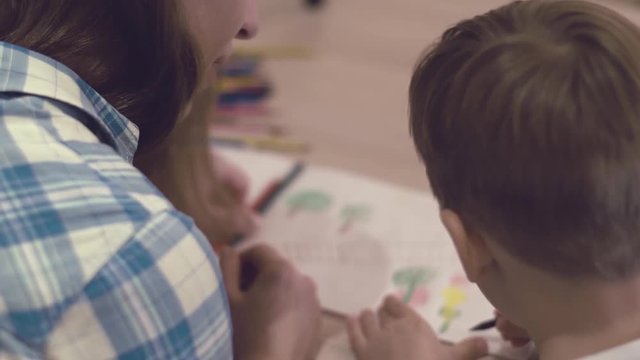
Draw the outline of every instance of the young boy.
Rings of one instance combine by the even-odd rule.
[[[429,180],[442,209],[441,218],[453,241],[468,276],[507,319],[527,330],[542,359],[617,359],[640,358],[640,124],[640,30],[623,17],[603,7],[582,1],[519,1],[461,23],[445,32],[440,42],[427,53],[416,68],[410,88],[410,111],[412,135],[426,166]],[[378,313],[367,312],[349,324],[352,344],[359,359],[429,359],[475,357],[486,351],[481,343],[467,343],[464,349],[439,345],[433,332],[407,306],[389,298]]]

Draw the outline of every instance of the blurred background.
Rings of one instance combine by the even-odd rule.
[[[211,132],[222,140],[237,139],[245,134],[276,139],[277,143],[262,143],[265,149],[286,153],[314,164],[327,165],[383,179],[397,184],[425,190],[429,187],[409,135],[407,115],[407,90],[413,66],[420,54],[449,26],[464,18],[479,14],[507,2],[502,0],[325,0],[315,7],[305,6],[305,0],[259,0],[261,27],[258,38],[248,43],[237,43],[238,53],[246,55],[232,63],[227,79],[223,81],[219,127]],[[640,6],[636,0],[601,1],[640,23]]]

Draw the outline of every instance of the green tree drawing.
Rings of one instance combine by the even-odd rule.
[[[296,215],[299,211],[321,212],[327,209],[330,205],[332,201],[329,195],[324,192],[316,190],[306,190],[297,193],[287,199],[287,203],[289,210],[288,214],[290,217]]]
[[[436,276],[436,271],[428,268],[420,267],[411,267],[396,271],[393,276],[393,283],[399,288],[405,290],[403,300],[403,302],[408,303],[412,298],[417,288],[430,282]]]
[[[347,233],[352,227],[354,223],[367,220],[371,212],[371,208],[367,205],[359,204],[350,204],[343,207],[341,211],[340,216],[343,221],[343,223],[340,229],[340,233]]]

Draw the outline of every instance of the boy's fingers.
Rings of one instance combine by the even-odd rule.
[[[224,247],[220,254],[220,264],[223,275],[223,279],[228,296],[231,301],[239,299],[241,296],[240,281],[240,275],[241,271],[240,260],[238,253],[230,247]]]
[[[360,322],[357,318],[350,317],[347,321],[347,330],[351,346],[355,354],[358,359],[363,359],[364,353],[366,347],[367,341],[361,327]]]
[[[387,313],[384,307],[380,307],[377,314],[379,322],[381,328],[385,328],[388,324],[397,319],[397,318],[393,317],[391,314]]]
[[[406,316],[411,313],[410,307],[402,302],[401,300],[394,296],[387,296],[385,299],[381,309],[390,316],[396,318],[400,318]]]
[[[475,360],[487,355],[488,353],[488,346],[485,340],[481,338],[471,338],[463,341],[455,345],[451,349],[451,359],[460,360]]]
[[[380,327],[378,319],[375,313],[370,310],[365,310],[360,317],[360,324],[364,334],[366,338],[370,338],[379,331]]]

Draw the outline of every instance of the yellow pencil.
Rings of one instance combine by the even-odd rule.
[[[231,134],[213,134],[212,139],[215,142],[221,144],[227,144],[251,148],[258,150],[265,150],[292,153],[302,153],[306,152],[310,149],[309,145],[303,142],[281,137],[263,136],[246,136]]]

